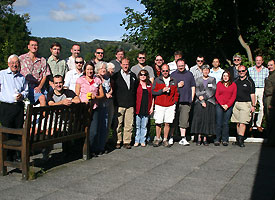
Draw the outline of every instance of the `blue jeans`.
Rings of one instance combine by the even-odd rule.
[[[146,115],[136,115],[136,130],[135,143],[145,143],[146,136],[147,130],[147,125],[149,117],[148,115],[144,116]]]
[[[98,108],[97,108],[93,110],[92,119],[90,127],[90,133],[89,137],[90,141],[89,140],[90,144],[90,149],[91,147],[90,151],[94,153],[97,148],[97,144],[96,143],[98,142],[95,142],[98,131],[98,125],[99,115]]]
[[[216,137],[215,141],[220,141],[221,138],[223,142],[228,142],[229,140],[229,121],[231,117],[232,113],[233,106],[232,106],[225,111],[224,110],[221,106],[222,105],[216,104]]]

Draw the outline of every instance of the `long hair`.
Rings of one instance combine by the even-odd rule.
[[[222,74],[221,78],[221,82],[224,86],[225,82],[223,79],[223,75],[226,73],[227,73],[229,77],[228,85],[229,87],[232,83],[232,80],[230,72],[227,70],[225,70]]]
[[[149,74],[147,70],[143,69],[138,73],[138,80],[140,83],[140,76],[142,72],[145,73],[146,77],[146,80],[145,81],[148,86],[151,82],[149,78]]]

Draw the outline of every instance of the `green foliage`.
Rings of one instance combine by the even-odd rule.
[[[1,52],[0,57],[0,69],[6,68],[7,66],[7,61],[8,57],[12,54],[16,54],[19,55],[26,50],[27,45],[30,32],[29,31],[26,25],[29,19],[29,15],[27,14],[23,15],[19,15],[15,13],[10,5],[13,1],[1,1],[0,6],[0,17],[1,15],[0,22],[0,48]]]
[[[144,5],[146,9],[143,13],[137,12],[130,8],[125,8],[126,18],[122,20],[122,24],[127,32],[124,36],[124,40],[143,47],[144,49],[151,58],[158,53],[162,55],[167,62],[176,50],[182,50],[187,63],[194,62],[197,55],[201,54],[205,55],[209,63],[213,57],[219,57],[224,63],[227,58],[231,58],[237,52],[244,54],[246,53],[238,40],[238,28],[244,39],[251,46],[254,56],[258,53],[263,54],[265,58],[274,57],[274,50],[275,46],[274,41],[274,14],[275,6],[272,0],[262,1],[264,0],[247,0],[243,1],[239,0],[224,0],[226,1],[212,0],[140,0],[140,3]],[[237,28],[236,20],[238,18],[239,26]],[[236,5],[237,13],[233,12]]]

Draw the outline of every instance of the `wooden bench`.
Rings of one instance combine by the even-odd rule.
[[[26,115],[25,123],[22,129],[13,129],[4,127],[0,127],[0,172],[3,176],[7,174],[7,167],[12,167],[22,169],[22,179],[27,180],[29,176],[30,152],[34,152],[34,150],[38,150],[57,143],[64,142],[80,138],[86,138],[83,147],[83,159],[86,160],[90,158],[89,153],[89,128],[91,120],[90,105],[83,103],[78,104],[73,104],[69,106],[62,105],[60,106],[33,107],[32,105],[28,105]],[[21,162],[15,162],[7,161],[7,150],[15,150],[21,152]],[[16,140],[8,139],[7,134],[17,135],[23,139]]]

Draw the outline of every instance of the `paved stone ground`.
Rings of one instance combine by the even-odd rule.
[[[29,200],[36,199],[42,200],[69,199],[87,199],[91,200],[96,199],[100,200],[107,199],[115,200],[125,199],[130,200],[141,199],[207,199],[225,200],[244,199],[275,199],[275,148],[265,147],[258,143],[246,143],[246,148],[241,148],[233,146],[223,147],[214,147],[213,144],[208,147],[192,145],[188,147],[184,147],[176,144],[170,148],[161,147],[155,148],[150,146],[133,148],[131,150],[121,149],[92,159],[88,161],[84,161],[80,159],[54,167],[49,170],[42,176],[32,181],[21,181],[21,174],[14,172],[4,177],[0,177],[0,199],[25,199]]]

